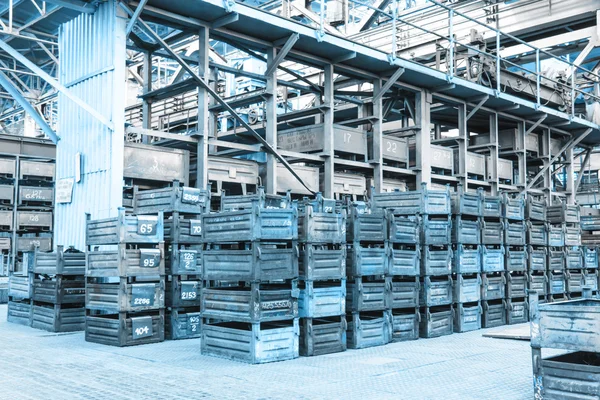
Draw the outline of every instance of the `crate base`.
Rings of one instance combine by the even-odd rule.
[[[83,304],[77,305],[61,306],[59,305],[45,304],[34,302],[32,310],[32,327],[34,328],[56,333],[63,332],[83,331],[85,328],[85,308]]]
[[[347,315],[348,322],[347,337],[347,347],[353,349],[358,349],[385,345],[391,341],[391,328],[389,311],[372,311],[374,312],[354,313]]]
[[[171,309],[167,310],[167,319],[165,325],[165,339],[170,340],[193,339],[201,337],[201,320],[200,307],[189,307],[191,308],[175,309]]]
[[[347,324],[344,316],[339,317],[317,318],[300,318],[300,339],[299,354],[302,356],[315,356],[346,351],[347,347],[346,338],[346,334]]]
[[[17,301],[9,299],[8,303],[7,318],[8,322],[22,325],[27,326],[31,326],[32,318],[32,306],[30,300],[21,301]]]
[[[398,342],[411,340],[415,340],[419,338],[419,329],[420,315],[418,309],[408,309],[404,310],[392,310],[392,333],[391,342]]]
[[[541,367],[536,377],[536,391],[541,391],[542,398],[546,400],[579,399],[587,398],[592,399],[600,397],[600,389],[598,382],[600,379],[600,357],[598,353],[578,352],[574,352],[540,360],[541,362]]]
[[[102,314],[95,314],[89,315],[89,309],[86,317],[85,336],[85,341],[96,343],[120,347],[156,343],[164,341],[164,309],[156,311],[136,313]],[[148,329],[151,325],[151,336],[134,339],[133,318],[139,317],[148,317]]]

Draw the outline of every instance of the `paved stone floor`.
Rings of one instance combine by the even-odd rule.
[[[529,341],[484,338],[481,331],[459,334],[433,339],[425,339],[336,354],[262,365],[251,365],[200,355],[200,340],[171,341],[158,344],[124,348],[115,348],[85,342],[83,333],[53,334],[6,322],[6,305],[0,305],[0,399],[12,400],[29,399],[137,399],[312,399],[413,399],[507,400],[532,398]]]

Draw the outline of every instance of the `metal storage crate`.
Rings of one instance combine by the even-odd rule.
[[[548,222],[552,224],[569,223],[578,224],[580,221],[580,211],[579,206],[575,205],[568,205],[564,203],[555,205],[551,205],[546,208],[546,217]]]
[[[583,254],[581,248],[565,248],[564,253],[565,251],[565,265],[567,269],[579,269],[583,268]]]
[[[453,286],[451,277],[444,279],[439,279],[433,280],[429,277],[422,278],[423,280],[420,295],[419,305],[429,307],[453,304],[452,303],[453,299]]]
[[[366,196],[367,190],[367,185],[366,178],[363,176],[351,173],[336,172],[334,175],[334,188],[333,186],[334,194],[339,198],[343,196],[350,196],[354,198],[361,196]],[[320,191],[324,191],[324,174],[319,174],[320,186]]]
[[[484,301],[483,304],[482,327],[485,328],[489,328],[501,326],[506,324],[506,310],[502,300],[495,301]]]
[[[448,187],[444,190],[428,190],[424,185],[420,191],[381,193],[373,194],[372,205],[375,209],[389,209],[398,215],[414,215],[418,214],[439,215],[449,215],[451,211],[450,191]]]
[[[322,124],[308,126],[279,131],[277,135],[277,140],[278,148],[284,150],[307,153],[314,152],[323,152],[326,146],[324,132],[325,126]],[[367,135],[365,131],[337,124],[333,124],[333,135],[336,152],[360,155],[366,160],[367,156]]]
[[[202,246],[191,246],[186,247],[172,246],[170,251],[169,257],[165,261],[165,273],[168,275],[202,275]]]
[[[432,170],[436,172],[443,171],[450,174],[450,175],[454,175],[454,152],[452,148],[442,146],[434,145],[430,145],[431,162],[431,166]],[[413,144],[410,147],[411,161],[410,166],[413,168],[414,164],[416,149]]]
[[[137,243],[141,244],[150,243],[154,244],[164,240],[164,232],[163,228],[164,220],[162,212],[158,212],[158,216],[126,216],[124,209],[120,208],[118,217],[98,220],[88,220],[86,228],[86,245],[90,246],[115,244],[124,243]]]
[[[419,297],[420,285],[417,278],[409,279],[395,280],[391,278],[386,278],[387,290],[386,308],[395,309],[418,308],[419,304],[418,301]]]
[[[348,277],[361,276],[386,275],[388,269],[388,254],[385,244],[375,245],[376,244],[366,246],[360,245],[354,242],[354,246],[348,246],[347,250],[346,273]]]
[[[535,248],[529,245],[528,250],[529,259],[528,257],[528,269],[531,271],[545,271],[547,268],[547,248]]]
[[[478,302],[474,304],[456,304],[454,311],[454,332],[460,333],[472,331],[481,329],[482,323],[482,307]]]
[[[493,222],[483,220],[481,227],[481,243],[485,245],[500,245],[504,244],[504,232],[505,226],[502,221]]]
[[[346,240],[349,242],[355,241],[360,242],[366,241],[375,242],[382,242],[388,239],[387,224],[388,224],[386,214],[381,211],[369,213],[362,212],[359,208],[352,207],[347,218],[346,225],[344,232],[346,235]]]
[[[315,356],[346,351],[347,345],[347,336],[346,338],[347,325],[345,315],[332,317],[322,318],[304,318],[300,319],[300,339],[299,352],[301,356]]]
[[[120,278],[119,282],[111,283],[99,283],[96,281],[88,281],[86,285],[86,294],[85,299],[86,309],[115,314],[125,312],[134,312],[154,310],[160,309],[165,307],[165,279],[163,278],[155,282],[128,282],[126,278]]]
[[[528,304],[525,299],[517,300],[508,298],[506,301],[507,317],[507,322],[509,325],[523,323],[527,322],[529,320],[528,311]]]
[[[128,249],[125,244],[118,245],[115,249],[99,251],[90,251],[86,252],[86,275],[89,277],[119,277],[148,276],[165,275],[164,245],[161,243],[156,248],[150,249]]]
[[[548,270],[553,271],[561,271],[565,269],[565,254],[563,250],[558,250],[548,249]]]
[[[526,250],[517,250],[508,248],[506,251],[506,255],[505,262],[507,271],[522,272],[527,271],[527,266],[528,254]]]
[[[409,161],[408,138],[399,138],[387,135],[382,135],[381,144],[382,142],[381,151],[383,160],[404,164],[408,167]],[[369,154],[373,154],[372,136],[370,134],[368,138],[369,150]]]
[[[436,217],[426,216],[422,219],[421,232],[421,239],[420,243],[426,245],[434,245],[445,246],[451,244],[452,224],[450,216],[446,217]],[[471,232],[465,232],[466,237]]]
[[[44,162],[28,160],[20,160],[19,171],[19,178],[22,180],[42,180],[53,181],[55,177],[55,164],[50,162]]]
[[[414,312],[410,312],[410,310],[391,310],[392,328],[392,333],[391,342],[397,342],[411,340],[415,340],[419,338],[419,331],[420,315],[417,308]]]
[[[247,189],[247,185],[257,185],[259,178],[259,171],[258,164],[254,161],[235,158],[214,156],[210,155],[208,158],[208,179],[211,183],[211,191],[215,186],[217,195],[220,195],[223,189],[223,184],[226,183],[238,185],[241,187],[241,191],[245,194]]]
[[[483,216],[484,198],[483,189],[478,189],[476,193],[462,192],[464,193],[451,193],[451,213],[457,215],[469,215],[478,217]]]
[[[415,216],[404,216],[396,215],[390,211],[387,216],[389,231],[389,240],[393,243],[414,244],[418,244],[420,239],[421,219]]]
[[[447,275],[451,274],[452,268],[453,253],[451,247],[444,248],[440,248],[428,246],[425,246],[422,251],[421,264],[421,275],[426,276],[432,276]]]
[[[565,239],[564,230],[562,226],[557,226],[550,225],[548,228],[548,241],[547,245],[553,247],[563,247],[565,244]]]
[[[108,315],[96,316],[89,315],[86,317],[85,338],[86,342],[91,342],[119,347],[163,342],[164,338],[164,309],[159,311],[131,314],[123,313]]]
[[[3,231],[11,231],[13,228],[13,211],[0,211],[0,230]]]
[[[320,318],[324,317],[344,315],[346,306],[346,284],[345,280],[334,282],[321,282],[323,281],[314,282],[310,281],[302,282],[299,290],[298,305],[298,314],[300,318]]]
[[[63,305],[61,306],[42,304],[33,304],[32,309],[32,321],[31,326],[36,329],[40,329],[52,332],[66,332],[81,331],[85,329],[85,322],[86,318],[85,311],[85,307],[78,305],[67,306]]]
[[[484,300],[490,300],[505,299],[505,293],[506,279],[503,272],[497,275],[482,274],[481,299]]]
[[[401,245],[388,245],[389,253],[390,254],[387,274],[391,276],[419,276],[420,270],[421,251],[418,245],[409,247]]]
[[[298,290],[295,284],[283,284],[261,285],[253,284],[249,287],[242,286],[230,287],[209,287],[202,289],[201,300],[201,308],[203,312],[203,317],[224,320],[233,320],[241,322],[260,322],[296,319],[298,315]]]
[[[525,201],[522,196],[512,197],[504,193],[503,200],[503,217],[512,220],[516,220],[521,221],[525,219]]]
[[[598,251],[597,247],[583,247],[583,264],[584,268],[589,269],[598,269]]]
[[[543,296],[547,295],[547,283],[548,279],[545,272],[539,273],[528,273],[529,287],[528,285],[530,291],[534,290],[539,294]]]
[[[64,304],[83,304],[85,301],[85,283],[84,279],[67,279],[61,276],[54,277],[53,279],[45,279],[42,274],[34,277],[32,288],[32,300],[39,302],[50,303],[59,305]]]
[[[452,264],[452,273],[459,274],[476,274],[481,272],[482,253],[481,246],[477,246],[469,248],[460,244],[455,247],[453,251],[454,257],[454,261]]]
[[[9,300],[7,307],[7,322],[14,323],[27,326],[31,326],[32,320],[32,310],[33,306],[29,300],[21,301]]]
[[[165,324],[165,336],[167,340],[173,340],[199,338],[201,337],[201,313],[192,308],[188,309],[172,309],[168,311],[167,320]]]
[[[499,248],[494,248],[487,246],[482,246],[482,271],[487,273],[492,272],[503,272],[505,269],[505,249],[503,246],[499,246]]]
[[[233,247],[222,245],[209,245],[202,253],[203,279],[208,280],[243,281],[268,281],[286,279],[293,279],[298,277],[298,262],[299,250],[297,246],[289,243],[282,243],[252,242]]]
[[[575,271],[571,270],[565,272],[566,278],[566,288],[568,293],[578,293],[582,292],[582,289],[584,285],[584,280],[582,271]]]
[[[536,201],[531,197],[527,197],[525,210],[526,214],[526,219],[533,221],[546,222],[546,206],[545,202],[541,201]]]
[[[485,217],[494,218],[502,218],[502,197],[496,196],[485,195],[483,201],[483,215],[485,219]]]
[[[346,239],[346,217],[345,213],[319,212],[313,211],[313,207],[307,206],[304,212],[298,212],[298,238],[300,242],[317,243],[332,243],[336,244],[345,243]],[[382,216],[381,226],[384,226],[383,219],[383,214]],[[367,227],[368,223],[362,226],[363,229]]]
[[[391,317],[389,311],[374,311],[376,312],[354,313],[348,315],[347,346],[352,349],[358,349],[376,346],[385,345],[391,341],[392,333],[392,328]]]
[[[52,236],[48,237],[34,236],[31,237],[27,236],[17,236],[16,249],[19,252],[30,252],[35,251],[36,247],[39,251],[46,252],[51,251],[52,247]]]
[[[523,298],[527,296],[528,279],[526,275],[518,275],[507,273],[507,277],[506,298]]]
[[[134,189],[134,214],[139,215],[156,215],[160,212],[167,213],[177,212],[182,213],[199,215],[204,213],[210,211],[210,194],[209,190],[181,186],[178,181],[174,181],[172,187],[157,189],[145,190],[139,191],[137,185]]]
[[[0,159],[0,176],[6,178],[14,178],[16,174],[16,160],[12,159],[11,159],[4,158]]]
[[[584,270],[583,273],[583,286],[581,287],[585,287],[590,288],[595,293],[598,289],[598,271],[590,271]]]
[[[202,236],[202,221],[199,219],[189,219],[169,217],[163,220],[164,238],[165,242],[173,244],[183,244],[190,245],[195,244],[199,245],[203,243]]]
[[[356,278],[352,280],[348,280],[346,291],[346,308],[347,312],[360,312],[384,310],[386,307],[388,292],[385,280],[369,281],[364,281],[360,278]]]
[[[306,166],[293,165],[294,172],[299,175],[310,190],[303,186],[291,173],[288,169],[279,162],[277,165],[276,193],[284,194],[288,192],[292,194],[312,196],[314,193],[319,191],[320,184],[319,179],[319,168]],[[266,182],[266,168],[262,167],[260,171],[262,182]]]
[[[581,215],[580,218],[580,226],[583,231],[600,231],[600,215]]]
[[[10,275],[8,283],[8,294],[10,298],[17,299],[30,299],[32,295],[33,275],[31,274],[27,274],[24,276]]]
[[[538,376],[535,388],[539,393],[543,395],[543,399],[554,400],[559,400],[570,398],[574,399],[595,398],[600,398],[600,389],[597,383],[600,379],[600,357],[598,353],[586,352],[574,352],[540,359],[537,368],[541,371]]]
[[[453,282],[453,290],[454,288],[453,301],[455,303],[470,303],[479,301],[481,297],[481,292],[480,288],[481,284],[481,279],[479,275],[473,276],[469,276],[457,275]]]
[[[479,220],[473,220],[465,219],[460,216],[455,216],[451,224],[452,230],[451,241],[455,244],[465,244],[476,245],[481,243],[481,224]]]
[[[50,187],[21,186],[20,186],[19,185],[18,201],[18,205],[27,206],[52,206],[54,202],[54,188]],[[15,189],[11,186],[8,186],[9,189]],[[1,193],[0,191],[0,196],[4,198]],[[10,196],[11,200],[12,200],[12,195]],[[8,196],[8,193],[5,194]]]
[[[0,185],[0,204],[5,205],[12,205],[14,202],[14,187],[15,186],[6,184],[7,185]]]
[[[564,239],[565,237],[564,244],[566,246],[581,246],[581,232],[579,227],[565,227],[564,230]]]
[[[346,265],[347,253],[345,245],[317,244],[301,244],[299,255],[299,278],[306,280],[331,280],[346,278]]]
[[[508,221],[505,223],[504,238],[504,244],[508,246],[524,246],[526,243],[526,225],[524,221],[514,222]]]
[[[202,282],[198,280],[196,276],[171,276],[166,279],[165,300],[165,305],[168,307],[175,308],[200,307]]]
[[[252,209],[255,207],[273,209],[280,209],[291,208],[292,204],[291,199],[289,195],[281,196],[283,195],[266,194],[263,187],[258,187],[256,193],[239,195],[229,195],[223,194],[220,199],[220,212],[230,211],[234,211],[246,209]]]
[[[53,212],[31,211],[16,211],[17,216],[16,217],[17,222],[16,229],[19,231],[52,231],[53,223]]]
[[[420,322],[420,337],[425,338],[432,338],[452,334],[453,332],[453,314],[452,309],[449,305],[448,307],[432,308],[427,307],[421,309]]]
[[[86,266],[86,254],[72,249],[64,250],[63,246],[57,246],[57,252],[40,252],[37,248],[33,255],[31,263],[29,266],[29,271],[37,274],[56,275],[84,275]]]
[[[566,280],[565,273],[561,271],[555,272],[557,271],[550,271],[548,275],[549,283],[549,289],[548,291],[550,295],[562,294],[566,293]]]
[[[527,227],[527,242],[529,245],[540,246],[547,246],[548,240],[548,236],[547,225],[543,224],[533,224],[530,222],[528,222]]]
[[[298,213],[296,209],[263,209],[256,207],[254,209],[234,211],[211,214],[204,214],[202,217],[202,231],[205,243],[219,243],[266,240],[279,240],[283,241],[296,240],[298,237]]]

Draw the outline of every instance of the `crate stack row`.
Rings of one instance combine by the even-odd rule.
[[[527,247],[527,255],[528,259],[527,270],[528,289],[536,291],[540,297],[541,301],[545,301],[548,293],[548,255],[558,255],[549,251],[548,228],[546,215],[547,205],[545,201],[536,199],[529,195],[526,200]]]
[[[166,311],[165,330],[165,338],[171,340],[197,338],[201,337],[200,327],[201,323],[200,307],[202,282],[202,249],[203,243],[202,236],[201,215],[210,210],[210,190],[204,190],[182,186],[175,180],[171,187],[158,189],[140,190],[134,186],[133,201],[135,215],[156,215],[162,211],[164,216],[165,268],[166,279],[165,306]]]
[[[587,270],[599,270],[599,263],[598,248],[600,245],[600,212],[596,209],[580,207],[580,217],[581,241],[583,252],[583,256],[584,268]]]
[[[88,220],[86,224],[86,292],[85,302],[86,310],[85,341],[116,346],[127,346],[160,342],[164,340],[165,332],[165,275],[164,220],[162,211],[155,215],[126,215],[125,209],[120,208],[117,217],[97,220]]]
[[[347,313],[348,325],[347,337],[348,347],[353,349],[384,345],[391,341],[392,331],[390,308],[391,308],[391,297],[392,279],[387,277],[388,269],[388,251],[386,243],[386,235],[387,229],[385,215],[383,210],[372,210],[365,202],[351,202],[346,204],[348,216],[348,223],[346,231],[346,238],[348,247],[346,267],[348,276],[346,309]]]
[[[385,210],[390,218],[400,219],[406,221],[417,220],[419,228],[419,235],[418,247],[420,251],[420,285],[418,305],[419,309],[419,336],[426,338],[451,334],[453,330],[453,314],[452,303],[453,299],[452,262],[453,255],[451,245],[451,201],[449,189],[443,190],[430,190],[423,186],[420,191],[378,193],[372,195],[372,205],[375,210]]]
[[[222,196],[220,212],[202,214],[202,231],[204,246],[202,261],[204,287],[201,296],[202,323],[201,328],[201,353],[251,363],[261,363],[291,359],[299,357],[298,282],[298,209],[292,206],[289,197],[268,195],[259,190],[255,195]]]
[[[303,199],[296,205],[298,209],[299,259],[299,294],[298,305],[300,328],[300,338],[299,351],[301,356],[313,356],[345,351],[347,347],[346,293],[346,210],[336,207],[336,200],[324,199],[319,192],[314,200]]]

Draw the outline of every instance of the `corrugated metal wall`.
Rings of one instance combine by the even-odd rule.
[[[111,130],[62,94],[58,99],[58,129],[61,139],[57,147],[56,178],[61,179],[75,176],[76,154],[82,154],[82,170],[81,181],[74,184],[72,204],[56,204],[55,229],[55,245],[72,245],[83,251],[85,244],[85,221],[87,212],[95,219],[116,215],[117,210],[122,204],[124,110],[126,94],[125,75],[125,32],[126,20],[119,14],[114,0],[101,4],[96,12],[90,15],[84,14],[61,26],[59,32],[60,66],[59,81],[76,95],[114,123],[115,131]]]

